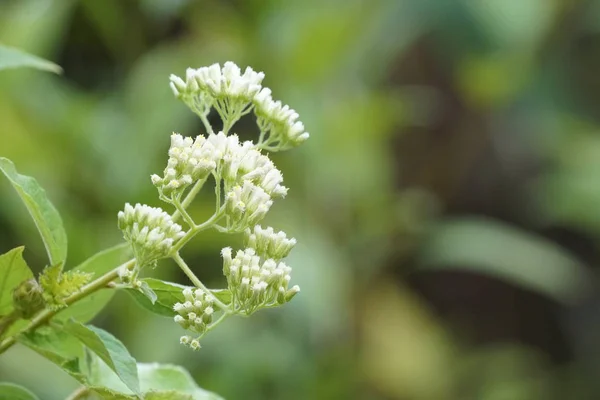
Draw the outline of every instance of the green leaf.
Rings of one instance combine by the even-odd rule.
[[[61,67],[51,62],[17,49],[0,44],[0,70],[14,68],[20,68],[27,67],[57,73],[63,72]]]
[[[0,255],[0,316],[9,314],[13,309],[13,302],[12,297],[13,291],[18,285],[27,280],[33,278],[33,274],[23,258],[22,254],[25,247],[17,247],[4,254]]]
[[[51,265],[62,263],[66,260],[67,250],[67,238],[60,215],[48,198],[45,192],[33,177],[18,174],[14,165],[9,159],[0,157],[0,169],[8,179],[18,194],[25,205],[35,224],[42,237]]]
[[[140,363],[138,366],[141,387],[144,393],[151,391],[175,391],[178,393],[191,395],[194,400],[219,400],[223,398],[213,393],[200,388],[186,369],[180,366],[168,364],[146,364]]]
[[[33,393],[27,389],[21,386],[15,384],[4,382],[0,382],[0,400],[39,400],[39,398]]]
[[[223,400],[220,396],[199,387],[185,368],[175,365],[154,363],[150,364],[138,363],[137,367],[141,390],[145,400],[168,400]],[[117,393],[131,394],[116,377],[107,365],[94,359],[91,363],[91,383],[96,386],[104,387]]]
[[[228,289],[212,289],[211,292],[216,298],[222,302],[227,305],[232,302],[231,301],[231,296],[232,298],[231,291]]]
[[[64,329],[69,333],[76,337],[84,344],[112,369],[119,377],[123,383],[137,395],[140,391],[137,368],[135,359],[129,353],[125,346],[111,334],[99,328],[89,325],[85,325],[73,320],[69,320],[64,325]]]
[[[173,310],[174,303],[181,303],[185,301],[182,291],[189,286],[183,285],[152,278],[145,278],[141,280],[143,285],[147,285],[155,294],[158,297],[154,303],[146,296],[142,294],[139,290],[129,289],[127,291],[134,299],[138,304],[149,311],[162,316],[172,317],[176,314]],[[221,289],[217,290],[211,290],[212,294],[221,301],[226,304],[231,303],[231,292],[226,289]]]
[[[39,328],[34,332],[23,334],[17,337],[18,342],[28,347],[57,365],[65,372],[87,387],[96,391],[101,394],[102,398],[126,400],[138,398],[134,396],[121,396],[108,388],[98,387],[94,386],[94,381],[90,374],[90,367],[86,361],[86,354],[84,346],[79,339],[64,330],[62,325],[54,325]],[[113,374],[118,381],[118,377],[113,373]]]
[[[59,366],[72,376],[79,380],[82,379],[79,361],[84,356],[84,348],[78,339],[62,329],[49,326],[39,327],[36,331],[18,335],[17,341],[33,350]]]
[[[139,289],[141,293],[143,293],[150,301],[153,306],[156,302],[158,298],[156,293],[151,289],[147,282],[143,281],[142,281]]]
[[[589,284],[592,280],[584,267],[572,256],[563,249],[551,242],[518,229],[493,220],[478,218],[448,219],[432,229],[432,232],[422,245],[418,260],[423,269],[463,269],[492,276],[540,293],[565,303],[570,303],[589,290]]]
[[[173,305],[178,302],[185,302],[182,292],[187,286],[152,278],[145,278],[141,280],[143,285],[147,285],[155,294],[157,298],[153,304],[150,299],[135,289],[128,289],[127,291],[134,299],[138,304],[149,311],[162,316],[172,317],[176,314],[173,310]]]
[[[64,321],[72,318],[83,323],[87,322],[94,318],[108,303],[112,298],[115,292],[113,289],[101,289],[70,306],[55,317],[55,320],[60,320]],[[126,242],[97,253],[72,270],[77,271],[92,273],[97,277],[106,273],[127,261],[131,256],[130,247]]]

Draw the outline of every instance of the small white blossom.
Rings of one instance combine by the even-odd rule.
[[[259,256],[266,259],[270,258],[276,260],[280,260],[286,257],[290,252],[296,243],[296,238],[288,238],[283,231],[277,232],[271,227],[264,229],[259,225],[255,225],[253,229],[247,228],[245,232],[245,246],[254,249]]]
[[[174,243],[185,235],[185,233],[180,226],[172,221],[171,216],[161,209],[139,204],[132,206],[127,202],[124,211],[118,212],[118,227],[122,230],[125,240],[130,243],[137,259],[138,264],[143,265],[153,262],[168,255]]]
[[[305,131],[303,123],[297,120],[299,116],[296,111],[278,101],[274,101],[271,95],[271,90],[267,88],[263,88],[254,98],[254,111],[257,117],[257,122],[264,137],[262,142],[258,146],[274,151],[285,150],[299,145],[309,138],[309,133]]]
[[[223,271],[234,300],[234,306],[250,314],[262,307],[282,304],[290,300],[299,290],[298,286],[288,289],[292,269],[284,263],[271,259],[263,260],[252,247],[237,251],[235,258],[231,258],[231,248],[226,248],[222,250],[223,262]]]

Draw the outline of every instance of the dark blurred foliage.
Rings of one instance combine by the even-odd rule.
[[[0,155],[14,159],[21,172],[37,177],[61,212],[70,237],[69,264],[73,266],[95,252],[120,240],[115,217],[125,201],[160,204],[148,176],[163,169],[171,131],[192,135],[201,133],[201,124],[168,90],[168,74],[228,60],[263,71],[275,97],[297,109],[312,138],[297,150],[272,156],[285,175],[290,196],[276,204],[266,222],[295,236],[299,243],[289,260],[302,293],[286,308],[261,312],[252,318],[228,321],[195,354],[178,344],[179,330],[176,324],[140,310],[126,295],[118,295],[95,322],[123,340],[138,360],[180,363],[191,370],[199,384],[230,399],[600,399],[600,291],[597,283],[600,233],[600,77],[600,0],[308,0],[304,1],[268,0],[193,1],[189,0],[0,0],[0,41],[57,62],[65,69],[61,77],[27,70],[0,73]],[[29,386],[45,399],[62,399],[76,384],[26,349],[15,348],[0,360],[0,376]],[[25,243],[27,261],[38,271],[45,265],[43,247],[16,196],[5,182],[0,184],[0,249]],[[219,249],[227,245],[239,246],[239,238],[208,234],[197,239],[183,254],[208,285],[221,286]],[[165,263],[152,272],[165,279],[186,281],[173,265]],[[213,200],[207,193],[193,206],[195,215],[209,215]],[[246,139],[255,133],[251,121],[242,121],[236,131]]]

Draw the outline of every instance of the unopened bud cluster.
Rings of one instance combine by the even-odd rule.
[[[259,225],[255,225],[253,229],[248,228],[245,232],[245,239],[244,243],[245,247],[252,248],[255,250],[257,255],[265,259],[270,258],[276,260],[280,260],[288,256],[288,255],[296,243],[296,238],[288,238],[284,231],[275,232],[271,226],[264,229]]]
[[[235,120],[254,109],[261,132],[261,139],[259,146],[272,151],[286,150],[299,145],[309,138],[309,133],[305,131],[303,123],[298,120],[299,116],[296,111],[278,101],[273,100],[270,89],[262,86],[264,73],[255,71],[248,66],[243,74],[238,66],[231,62],[226,62],[222,68],[217,64],[197,69],[187,68],[185,80],[174,75],[170,76],[170,85],[175,95],[182,100],[193,110],[197,113],[206,116],[211,107],[215,108],[225,122]]]
[[[167,165],[164,171],[164,176],[152,175],[151,179],[153,183],[165,196],[179,190],[183,190],[190,185],[198,180],[206,178],[216,167],[220,155],[211,141],[200,135],[194,139],[174,133],[171,137],[171,145],[169,151],[169,157]]]
[[[139,265],[144,265],[167,256],[172,248],[174,243],[185,235],[185,233],[180,226],[172,221],[171,216],[161,209],[139,204],[132,206],[127,202],[124,211],[118,212],[118,226],[123,233],[124,239],[131,244],[133,250]]]
[[[215,107],[223,120],[237,118],[247,111],[255,96],[262,88],[261,83],[264,77],[264,73],[255,71],[248,66],[242,75],[240,68],[234,62],[226,62],[222,67],[218,64],[214,64],[208,67],[202,67],[197,69],[187,68],[185,80],[171,74],[170,81],[171,88],[176,96],[180,98],[189,106],[196,111],[205,115],[211,106]]]
[[[202,335],[206,330],[208,326],[212,321],[214,312],[214,298],[212,294],[209,294],[200,289],[195,289],[187,288],[182,291],[186,302],[180,303],[175,303],[173,309],[177,314],[174,318],[175,322],[185,329]]]
[[[232,258],[232,249],[228,247],[222,250],[223,264],[223,272],[227,279],[229,288],[232,294],[233,305],[238,310],[248,315],[263,307],[281,305],[291,300],[300,289],[297,285],[288,289],[291,278],[290,274],[292,269],[283,262],[271,258],[265,259],[258,255],[255,249],[251,248],[240,250]]]
[[[251,141],[240,143],[237,135],[224,136],[224,133],[219,133],[220,141],[226,143],[220,147],[223,148],[223,155],[219,170],[221,175],[227,184],[240,183],[247,180],[262,188],[268,194],[272,197],[285,197],[288,189],[282,185],[283,177],[281,173],[267,156],[258,151]]]
[[[255,113],[257,117],[257,122],[261,131],[265,133],[264,145],[271,150],[286,150],[297,146],[301,144],[309,138],[309,133],[305,131],[303,123],[298,120],[299,116],[297,112],[286,105],[282,105],[281,101],[274,101],[271,96],[271,90],[267,88],[263,88],[254,98]]]
[[[250,181],[244,181],[242,185],[236,185],[225,195],[225,212],[228,217],[228,223],[227,227],[230,232],[239,232],[261,221],[266,215],[273,203],[270,196],[260,187],[255,185]]]

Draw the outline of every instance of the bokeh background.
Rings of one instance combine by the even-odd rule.
[[[21,172],[37,177],[61,212],[70,238],[68,262],[72,267],[100,249],[120,242],[115,216],[126,201],[160,205],[148,176],[163,170],[172,130],[190,136],[202,133],[201,122],[171,95],[168,74],[228,60],[266,72],[265,86],[298,111],[312,138],[298,149],[273,156],[291,189],[287,199],[277,202],[265,222],[296,237],[299,243],[289,260],[302,293],[287,307],[258,313],[250,319],[229,320],[204,340],[203,349],[195,354],[177,343],[182,332],[172,321],[141,310],[126,294],[119,294],[93,322],[118,336],[140,362],[177,363],[189,368],[200,385],[229,399],[332,399],[473,400],[600,399],[600,133],[600,0],[230,0],[226,1],[158,0],[0,0],[0,41],[54,61],[64,68],[62,76],[23,70],[0,72],[0,155],[13,159]],[[0,359],[0,377],[28,386],[45,400],[62,399],[77,386],[73,380],[26,349],[15,348]],[[7,183],[0,182],[0,250],[26,244],[26,260],[37,272],[44,267],[44,249],[27,214]],[[211,286],[223,285],[219,249],[241,243],[239,238],[210,233],[199,236],[183,253],[198,275]],[[186,282],[175,266],[165,262],[153,273],[164,279]],[[193,213],[208,215],[213,206],[209,189],[193,206]],[[250,120],[243,120],[235,129],[245,139],[256,133]]]

